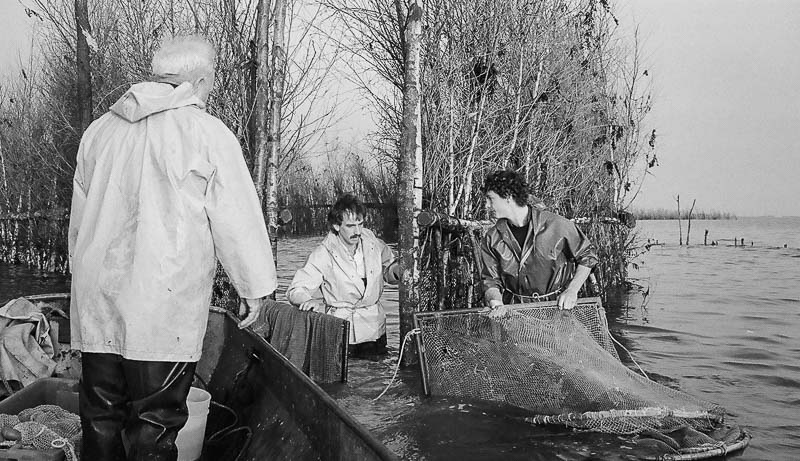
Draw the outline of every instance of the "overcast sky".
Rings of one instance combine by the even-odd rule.
[[[800,215],[800,49],[800,0],[626,0],[621,17],[634,18],[644,39],[644,54],[653,79],[655,106],[647,121],[657,132],[659,167],[654,169],[636,203],[639,208],[675,208],[675,196],[680,194],[682,207],[697,198],[697,209],[728,211],[741,215]]]
[[[5,76],[13,69],[17,68],[18,57],[21,52],[27,58],[30,45],[32,24],[34,23],[25,14],[24,9],[17,0],[0,0],[0,75]]]
[[[616,7],[624,28],[634,23],[639,25],[645,63],[652,78],[655,105],[647,121],[648,127],[657,129],[657,150],[660,166],[652,170],[634,206],[640,208],[675,208],[675,195],[680,194],[682,207],[697,199],[697,209],[727,211],[743,216],[766,215],[800,215],[800,0],[621,0]],[[25,55],[30,46],[30,25],[37,22],[28,18],[18,0],[0,0],[0,74],[9,74],[20,53]]]

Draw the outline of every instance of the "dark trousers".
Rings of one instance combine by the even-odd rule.
[[[377,359],[377,356],[385,355],[388,353],[387,348],[387,338],[386,334],[384,334],[376,340],[357,344],[350,344],[348,348],[350,357],[357,358]]]
[[[129,360],[115,354],[83,353],[82,358],[82,376],[80,388],[80,415],[83,434],[82,459],[102,461],[132,460],[173,461],[177,459],[176,436],[188,419],[186,401],[193,379],[196,362],[157,362]],[[122,437],[123,428],[128,442],[128,454],[126,458]]]

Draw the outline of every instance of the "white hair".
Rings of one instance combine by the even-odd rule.
[[[168,81],[172,83],[180,83],[193,80],[201,76],[209,76],[213,74],[215,65],[216,51],[209,41],[200,35],[177,36],[166,40],[154,54],[151,65],[154,76],[160,81]]]

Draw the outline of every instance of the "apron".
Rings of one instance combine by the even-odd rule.
[[[380,302],[369,306],[357,307],[348,306],[338,307],[334,306],[327,314],[346,320],[350,322],[349,344],[357,344],[376,340],[385,334],[385,312]]]

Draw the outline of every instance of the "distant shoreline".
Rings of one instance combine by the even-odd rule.
[[[643,210],[630,210],[637,220],[678,220],[678,210],[656,209],[645,209]],[[739,217],[732,213],[713,210],[707,211],[699,210],[694,210],[691,215],[692,220],[735,220]],[[689,219],[689,215],[688,210],[681,210],[680,219]]]

